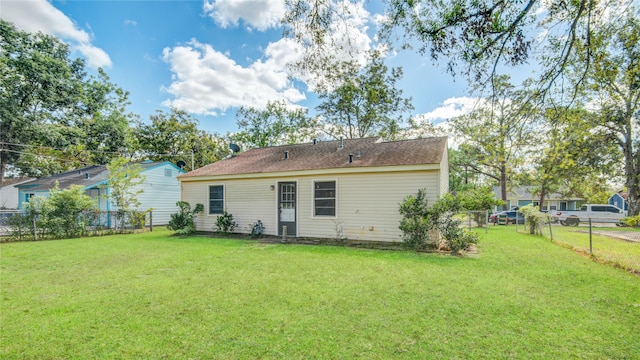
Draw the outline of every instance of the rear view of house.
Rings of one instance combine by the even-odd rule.
[[[431,204],[448,191],[447,137],[386,142],[376,138],[329,141],[253,149],[195,170],[179,177],[182,189],[182,200],[192,204],[201,203],[205,204],[205,213],[196,218],[196,228],[200,231],[213,231],[217,217],[225,211],[233,215],[241,232],[250,232],[251,225],[259,219],[265,226],[264,233],[268,235],[284,235],[306,238],[346,238],[352,240],[381,241],[401,241],[399,205],[407,195],[414,195],[422,188],[426,189]]]

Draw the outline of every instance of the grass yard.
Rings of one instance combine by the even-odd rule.
[[[151,233],[66,240],[0,244],[0,357],[4,359],[107,359],[114,358],[185,359],[306,358],[423,359],[516,358],[539,359],[583,358],[592,359],[632,359],[640,355],[640,276],[594,262],[540,237],[518,234],[505,227],[494,227],[486,235],[480,231],[479,258],[458,258],[429,254],[317,246],[263,244],[252,241],[228,240],[205,237],[176,238],[161,230]]]
[[[640,274],[640,228],[622,227],[598,227],[594,226],[592,240],[592,254],[596,260],[617,267]],[[578,252],[586,255],[590,254],[589,229],[587,226],[573,227],[557,226],[553,226],[553,238],[555,242],[571,248]],[[617,233],[624,234],[623,237],[636,240],[634,241],[623,240],[612,236]],[[543,227],[545,237],[549,237],[548,226]],[[527,229],[520,227],[518,231],[527,232]]]

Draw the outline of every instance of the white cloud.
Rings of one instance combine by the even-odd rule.
[[[287,64],[297,58],[295,49],[296,45],[290,40],[285,39],[269,44],[265,51],[265,60],[258,60],[244,68],[227,55],[220,52],[209,45],[200,43],[195,39],[184,45],[164,49],[163,58],[170,66],[173,76],[173,82],[164,90],[175,97],[165,101],[163,105],[185,110],[193,113],[215,115],[229,108],[243,106],[261,108],[265,106],[268,101],[281,100],[291,104],[304,100],[306,95],[294,87],[285,70]]]
[[[31,0],[29,1],[2,1],[0,16],[3,19],[14,24],[16,27],[25,31],[34,33],[39,31],[46,34],[57,36],[69,44],[71,48],[86,57],[88,65],[92,67],[109,67],[112,65],[111,60],[107,53],[103,50],[91,44],[92,40],[90,34],[83,30],[78,28],[74,22],[63,13],[45,0]]]
[[[224,28],[231,26],[237,26],[241,18],[242,20],[251,27],[261,31],[264,31],[270,28],[279,26],[280,21],[285,13],[285,4],[283,0],[204,0],[203,9],[206,15],[211,17],[217,24]]]
[[[416,116],[416,119],[420,121],[426,121],[434,123],[442,122],[453,118],[459,116],[467,114],[476,109],[480,102],[480,100],[476,98],[464,97],[454,97],[445,100],[442,105],[427,113]]]

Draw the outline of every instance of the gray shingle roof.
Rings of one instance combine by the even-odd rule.
[[[86,167],[73,170],[58,174],[53,175],[21,184],[15,187],[32,190],[48,190],[55,187],[57,181],[60,189],[65,189],[73,185],[80,185],[84,187],[88,187],[102,182],[108,180],[108,171],[105,165],[93,165]],[[144,169],[163,163],[164,162],[142,162],[138,164]]]
[[[339,148],[340,140],[319,142],[316,144],[310,143],[251,149],[229,158],[213,163],[180,176],[180,178],[187,178],[204,176],[270,173],[325,169],[410,165],[437,164],[441,162],[447,146],[447,137],[433,137],[429,138],[386,142],[376,138],[352,139],[344,140],[342,149]],[[353,162],[349,162],[349,154],[353,155]],[[285,160],[285,152],[288,156]]]

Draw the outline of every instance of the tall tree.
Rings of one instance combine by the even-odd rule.
[[[134,147],[133,131],[131,127],[139,117],[127,111],[127,107],[130,103],[128,99],[129,93],[120,88],[115,84],[111,82],[108,76],[102,69],[98,69],[98,74],[89,78],[85,83],[83,98],[76,108],[79,113],[74,124],[82,134],[80,138],[76,140],[86,153],[86,161],[95,164],[107,164],[114,158],[121,156],[133,157]]]
[[[129,126],[135,115],[126,112],[128,94],[111,82],[103,69],[98,69],[97,75],[87,76],[84,70],[84,61],[80,59],[71,60],[69,48],[57,38],[39,33],[31,34],[17,30],[12,24],[0,20],[0,135],[0,181],[8,165],[20,174],[32,176],[42,176],[83,165],[96,163],[105,164],[114,156],[129,152]]]
[[[467,147],[463,145],[462,148],[455,149],[451,148],[448,149],[449,169],[449,190],[452,192],[460,192],[481,185],[478,172],[473,170],[479,168],[479,165],[475,156],[468,156],[470,155]]]
[[[599,106],[600,115],[595,125],[604,130],[609,134],[610,139],[618,145],[624,158],[624,172],[628,194],[629,215],[640,214],[640,54],[640,20],[638,16],[638,10],[632,8],[621,21],[609,24],[593,33],[590,40],[594,61],[587,75],[589,90],[595,99],[595,103]],[[577,63],[581,64],[585,62],[585,58],[578,58]]]
[[[209,164],[218,160],[226,153],[226,149],[219,137],[198,129],[198,120],[191,117],[187,112],[182,110],[172,109],[170,113],[166,113],[160,110],[150,117],[151,123],[138,125],[135,136],[138,142],[138,147],[141,156],[156,161],[170,161],[176,163],[180,160],[186,162],[186,169],[191,170]],[[193,168],[191,160],[193,158]]]
[[[388,139],[395,139],[399,134],[404,122],[404,115],[413,109],[410,98],[402,98],[402,90],[395,88],[396,83],[402,76],[402,68],[394,68],[390,70],[384,63],[384,59],[379,52],[373,51],[365,67],[359,70],[354,63],[351,71],[345,75],[342,83],[336,88],[327,92],[320,93],[319,97],[324,101],[316,108],[326,124],[324,130],[334,137],[359,138],[370,136],[381,136]]]
[[[268,102],[265,109],[250,108],[242,107],[237,113],[237,123],[239,131],[229,136],[230,141],[240,144],[245,147],[249,148],[254,147],[264,147],[299,143],[308,140],[317,136],[319,127],[317,119],[307,117],[307,109],[297,108],[289,108],[285,102],[281,101]]]
[[[523,156],[532,140],[532,109],[526,104],[527,92],[515,89],[509,82],[507,77],[501,77],[497,89],[496,96],[489,102],[469,114],[454,118],[451,123],[454,134],[460,138],[464,145],[460,148],[470,160],[467,164],[470,169],[493,180],[500,185],[502,197],[506,211],[506,200],[508,187],[507,183],[523,160]]]
[[[41,140],[46,146],[60,136],[60,128],[55,126],[57,121],[65,116],[70,106],[72,106],[81,94],[81,83],[84,76],[84,63],[81,59],[69,60],[69,47],[56,38],[41,33],[31,34],[17,30],[13,25],[0,19],[0,131],[2,135],[0,146],[0,184],[3,179],[7,166],[17,163],[28,149],[21,145],[41,145],[32,143],[36,139]]]
[[[544,206],[546,198],[552,192],[567,192],[572,189],[574,195],[584,196],[583,186],[575,187],[587,179],[593,182],[604,174],[610,174],[615,171],[619,156],[606,133],[593,128],[593,120],[596,115],[580,108],[552,107],[542,113],[544,120],[539,124],[534,148],[531,152],[529,158],[533,166],[531,171],[533,188],[532,193],[538,194],[540,207]]]

